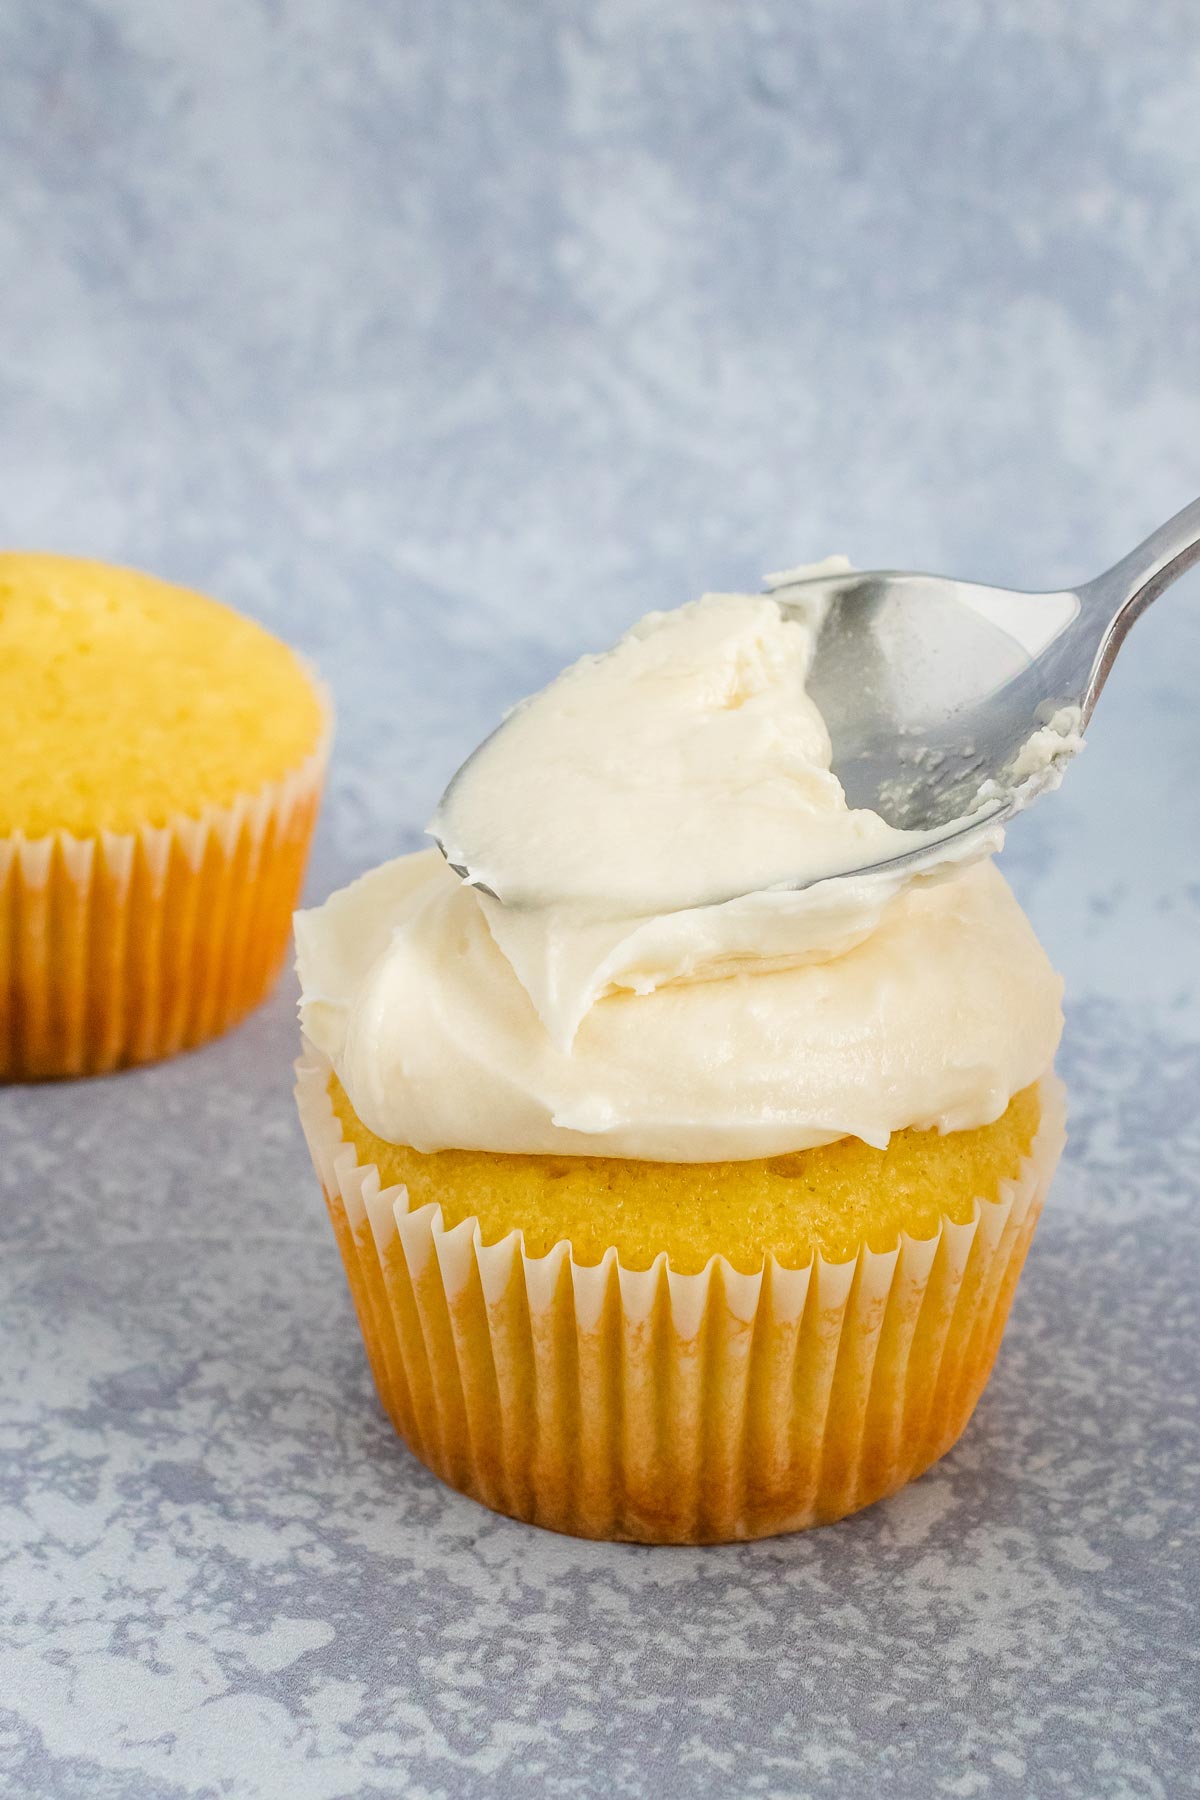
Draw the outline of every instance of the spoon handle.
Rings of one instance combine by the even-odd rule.
[[[1196,499],[1166,522],[1110,569],[1077,590],[1085,608],[1106,624],[1093,668],[1083,714],[1087,719],[1129,629],[1150,603],[1200,558],[1200,498]]]

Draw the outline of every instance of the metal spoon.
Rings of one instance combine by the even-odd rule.
[[[826,610],[807,684],[829,727],[836,773],[852,807],[871,808],[893,825],[932,834],[915,850],[869,867],[893,869],[978,830],[1001,823],[1058,780],[1053,733],[1085,728],[1126,634],[1147,605],[1200,558],[1200,498],[1179,512],[1107,572],[1074,590],[1030,594],[915,573],[855,572],[801,581],[770,577],[767,589],[785,609],[809,611],[815,601]],[[1048,767],[1030,776],[1021,752],[1040,727],[1050,727]],[[1063,736],[1062,762],[1080,740]]]
[[[996,846],[996,828],[1056,782],[1076,749],[1128,628],[1152,600],[1200,557],[1200,505],[1198,498],[1106,573],[1072,591],[1026,593],[913,573],[851,571],[805,578],[770,576],[766,589],[783,609],[818,626],[806,688],[825,719],[832,745],[832,767],[852,808],[876,811],[891,825],[913,833],[912,845],[886,858],[805,877],[799,870],[787,886],[804,888],[835,874],[918,874]],[[444,794],[432,832],[455,872],[491,894],[459,844],[449,849],[438,827],[458,783],[504,726],[463,764]],[[739,891],[703,897],[705,905],[736,897]]]

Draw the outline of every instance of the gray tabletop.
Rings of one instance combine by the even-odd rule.
[[[825,552],[1046,587],[1094,571],[1200,488],[1199,47],[1186,0],[1012,0],[1005,8],[706,0],[352,5],[349,0],[10,0],[0,11],[0,538],[128,560],[228,596],[316,656],[336,691],[342,726],[310,894],[414,842],[445,774],[506,703],[646,610]],[[374,1401],[339,1263],[291,1109],[294,984],[230,1038],[171,1064],[98,1082],[0,1093],[0,1792],[35,1800],[349,1800],[353,1796],[1175,1796],[1200,1791],[1198,1578],[1200,1195],[1200,585],[1193,577],[1137,628],[1066,790],[1014,829],[1005,865],[1067,981],[1071,1146],[1028,1265],[995,1376],[961,1445],[909,1491],[836,1528],[747,1547],[655,1550],[570,1542],[507,1522],[444,1490],[395,1442]]]

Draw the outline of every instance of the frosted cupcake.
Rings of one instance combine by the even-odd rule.
[[[80,1075],[151,1060],[200,1043],[231,1025],[264,997],[282,966],[316,812],[328,734],[327,704],[293,652],[261,628],[216,602],[136,572],[54,555],[0,553],[0,1080]]]
[[[652,1541],[696,1542],[760,1536],[837,1518],[898,1488],[946,1451],[964,1428],[990,1371],[1026,1248],[1063,1141],[1063,1099],[1050,1070],[1060,1031],[1060,984],[992,861],[908,866],[882,881],[838,873],[913,844],[873,814],[847,810],[821,718],[804,691],[812,624],[766,596],[711,596],[644,621],[607,657],[584,659],[510,717],[452,787],[432,827],[443,847],[378,868],[297,923],[307,1054],[299,1072],[300,1110],[337,1233],[378,1389],[399,1433],[443,1479],[499,1510],[566,1532]]]

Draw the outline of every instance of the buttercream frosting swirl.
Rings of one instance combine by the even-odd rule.
[[[1001,843],[999,830],[972,839],[972,861],[856,878],[825,873],[910,848],[911,837],[870,812],[850,811],[831,767],[828,734],[803,685],[817,623],[766,596],[717,595],[641,622],[609,655],[585,659],[512,714],[449,792],[432,827],[452,861],[467,863],[478,885],[466,884],[435,849],[386,864],[296,920],[304,1031],[331,1058],[361,1119],[380,1135],[425,1151],[450,1147],[702,1161],[772,1156],[851,1134],[878,1146],[905,1126],[957,1130],[989,1122],[1051,1063],[1061,1027],[1059,982],[1004,880],[986,856]]]

